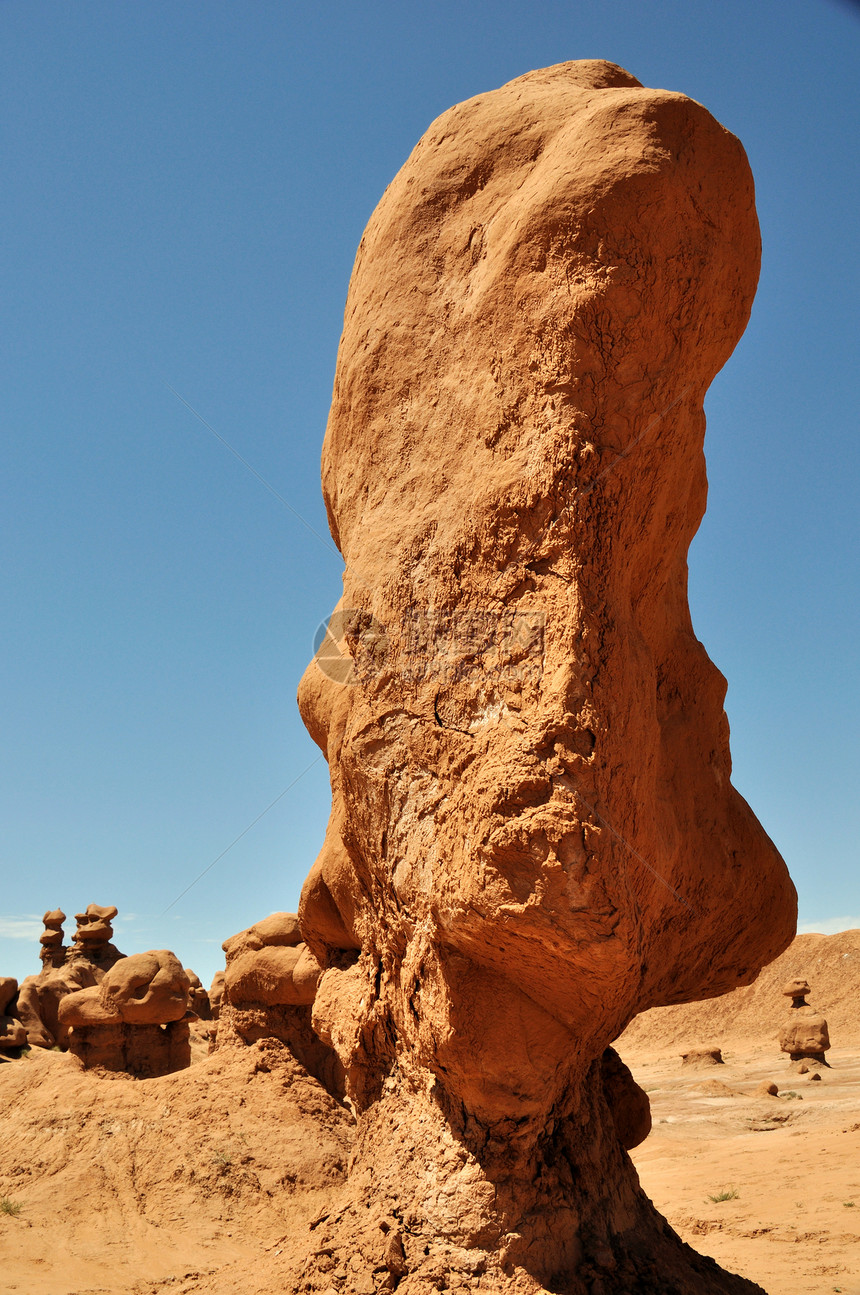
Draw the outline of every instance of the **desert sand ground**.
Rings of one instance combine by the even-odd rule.
[[[772,1044],[725,1052],[725,1065],[693,1070],[681,1065],[679,1056],[652,1058],[627,1051],[624,1057],[641,1086],[649,1092],[654,1124],[650,1137],[632,1153],[643,1187],[682,1238],[726,1267],[756,1281],[771,1295],[860,1295],[860,1051],[831,1050],[831,1067],[820,1081],[789,1073],[787,1061]],[[757,1097],[754,1091],[763,1080],[773,1080],[781,1090],[778,1097]],[[727,1193],[737,1193],[722,1201],[711,1199]]]
[[[349,1154],[352,1118],[302,1070],[282,1045],[272,1040],[207,1056],[201,1030],[191,1069],[147,1082],[83,1071],[73,1056],[38,1050],[0,1066],[0,1199],[10,1203],[0,1210],[0,1293],[22,1295],[267,1295],[284,1288],[290,1243],[340,1191]],[[637,1019],[616,1046],[651,1099],[654,1130],[632,1154],[646,1192],[688,1244],[757,1282],[771,1295],[860,1295],[860,984],[860,931],[831,937],[803,936],[749,988],[707,1004],[657,1009]],[[785,1009],[776,986],[797,971],[814,983],[811,1001],[829,1016],[834,1044],[820,1081],[792,1073],[773,1039]],[[720,1044],[726,1064],[696,1070],[682,1065],[680,1052],[699,1041]],[[779,1097],[760,1097],[755,1091],[764,1079],[778,1084]]]
[[[292,1059],[282,1044],[265,1040],[247,1049],[198,1060],[180,1074],[142,1081],[83,1072],[71,1055],[34,1050],[25,1059],[0,1067],[0,1197],[21,1208],[17,1214],[0,1213],[0,1290],[6,1295],[139,1295],[196,1288],[196,1279],[224,1272],[213,1289],[256,1291],[247,1274],[285,1234],[304,1228],[342,1183],[353,1120]]]
[[[200,1061],[181,1075],[140,1082],[81,1073],[70,1056],[40,1052],[0,1070],[0,1195],[21,1207],[19,1214],[0,1214],[0,1290],[32,1295],[152,1295],[156,1292],[253,1292],[279,1289],[278,1252],[285,1236],[306,1225],[338,1188],[347,1154],[350,1120],[277,1048],[268,1053],[256,1047],[243,1054]],[[860,1053],[834,1049],[822,1081],[793,1075],[772,1046],[727,1053],[725,1065],[690,1071],[675,1057],[626,1052],[626,1060],[650,1095],[655,1128],[633,1155],[645,1189],[686,1242],[762,1285],[769,1295],[860,1295]],[[780,1097],[758,1098],[754,1089],[766,1078],[780,1085]],[[738,1193],[721,1202],[710,1198],[726,1192]]]

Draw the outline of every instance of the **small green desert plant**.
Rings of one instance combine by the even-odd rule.
[[[0,1200],[0,1213],[15,1217],[21,1213],[22,1208],[22,1204],[7,1197],[2,1197]]]
[[[843,1202],[843,1206],[847,1208],[851,1208],[855,1207],[855,1203],[852,1199],[852,1201],[847,1201]]]
[[[228,1168],[232,1163],[232,1156],[226,1149],[220,1149],[212,1156],[212,1164],[220,1168]]]
[[[709,1195],[708,1199],[714,1203],[719,1203],[738,1198],[740,1194],[736,1188],[732,1187],[720,1191],[717,1194]]]

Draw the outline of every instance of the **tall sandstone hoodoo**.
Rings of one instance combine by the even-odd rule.
[[[326,642],[301,683],[301,714],[330,763],[333,805],[326,843],[302,893],[301,934],[323,969],[313,1009],[315,1028],[339,1053],[358,1124],[346,1200],[317,1224],[298,1289],[431,1291],[444,1282],[520,1292],[748,1292],[758,1289],[683,1246],[645,1198],[624,1148],[648,1131],[647,1101],[606,1050],[638,1011],[717,995],[747,983],[789,943],[795,927],[795,895],[781,858],[731,781],[724,680],[693,633],[687,600],[687,550],[706,508],[703,395],[743,333],[756,286],[760,249],[751,173],[741,144],[701,106],[679,94],[646,88],[616,65],[588,60],[537,71],[449,110],[432,125],[385,193],[363,236],[352,275],[323,455],[323,485],[332,533],[345,558],[344,591]]]

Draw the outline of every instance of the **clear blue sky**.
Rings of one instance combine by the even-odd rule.
[[[691,553],[691,600],[696,631],[728,679],[736,781],[785,855],[801,896],[801,922],[814,930],[860,924],[858,697],[858,424],[857,409],[860,9],[832,0],[682,3],[436,0],[432,3],[179,0],[53,2],[8,0],[0,8],[3,142],[2,245],[7,344],[3,355],[2,766],[0,975],[36,972],[41,912],[115,902],[122,951],[169,946],[207,982],[221,962],[220,941],[276,908],[292,909],[322,840],[329,802],[325,768],[299,720],[294,697],[318,625],[339,596],[340,562],[168,389],[173,386],[315,530],[327,534],[318,467],[347,283],[359,236],[383,189],[433,118],[452,104],[540,66],[586,56],[619,62],[646,84],[682,91],[701,101],[745,143],[756,178],[765,260],[749,331],[707,398],[710,509]],[[177,897],[299,775],[302,779],[176,904]]]

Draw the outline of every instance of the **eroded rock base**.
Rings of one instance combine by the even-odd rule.
[[[311,1026],[311,1008],[304,1006],[274,1005],[245,1003],[241,1007],[226,1003],[221,1007],[212,1051],[233,1047],[244,1047],[265,1039],[275,1039],[285,1044],[298,1062],[339,1102],[344,1093],[344,1075],[343,1068],[335,1052],[317,1036]]]
[[[527,1132],[510,1120],[490,1130],[462,1122],[462,1110],[451,1109],[438,1083],[393,1071],[379,1100],[359,1119],[347,1190],[339,1205],[313,1223],[305,1257],[288,1289],[306,1293],[363,1295],[392,1290],[408,1295],[444,1290],[481,1290],[526,1295],[552,1292],[564,1295],[761,1295],[761,1287],[723,1270],[682,1243],[640,1189],[636,1171],[622,1147],[602,1091],[598,1062],[580,1091],[555,1113],[531,1148],[526,1143]]]
[[[143,1025],[115,1024],[91,1026],[75,1026],[69,1033],[69,1051],[82,1062],[85,1069],[99,1068],[110,1071],[127,1073],[137,1078],[154,1078],[170,1074],[187,1068],[191,1062],[189,1021],[181,1020],[162,1025]]]

